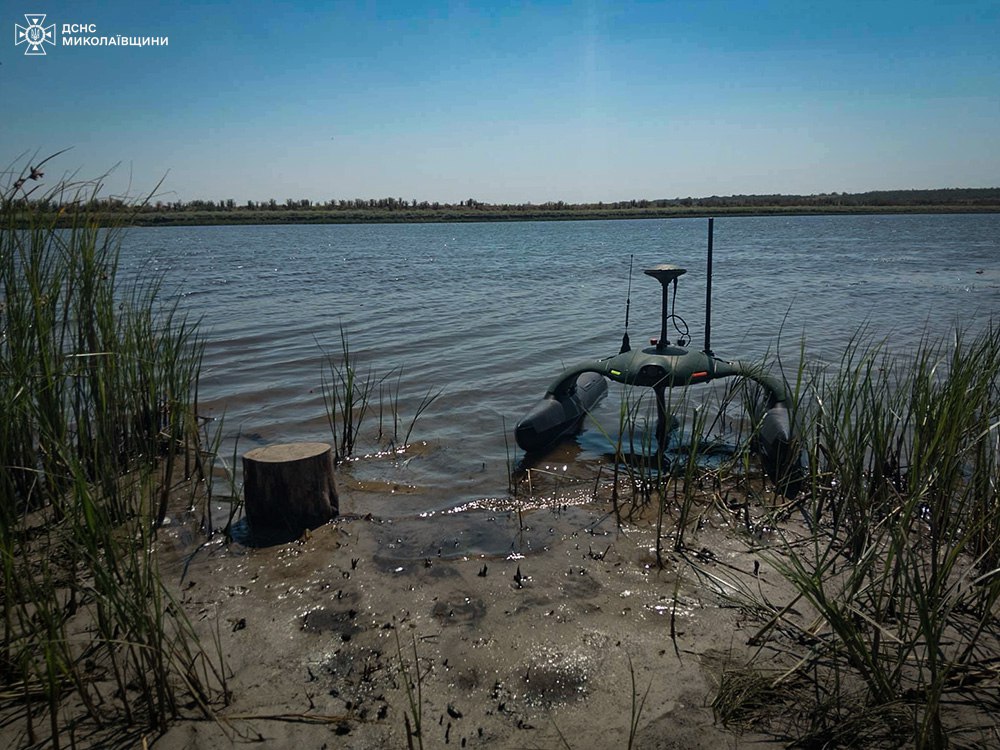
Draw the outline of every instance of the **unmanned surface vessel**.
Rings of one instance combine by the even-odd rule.
[[[800,491],[805,473],[799,445],[794,434],[791,413],[791,396],[783,381],[763,371],[759,365],[717,358],[710,348],[712,234],[713,222],[710,218],[709,228],[705,339],[703,351],[691,349],[683,336],[673,343],[667,337],[668,322],[679,320],[668,304],[671,285],[676,303],[677,281],[687,270],[669,265],[660,265],[644,270],[662,286],[661,329],[659,339],[651,340],[649,348],[633,349],[627,336],[628,306],[626,313],[626,331],[619,354],[604,358],[585,361],[566,369],[551,383],[543,398],[515,428],[516,443],[529,454],[540,452],[578,428],[585,415],[607,391],[606,378],[628,385],[651,387],[655,393],[658,415],[656,436],[659,449],[666,449],[666,436],[675,421],[666,414],[666,389],[708,382],[717,378],[742,377],[757,382],[767,393],[766,408],[756,437],[762,465],[779,493],[792,498]]]

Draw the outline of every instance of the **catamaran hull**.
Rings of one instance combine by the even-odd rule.
[[[782,401],[772,404],[764,416],[757,439],[760,458],[765,472],[774,483],[779,493],[788,498],[794,498],[803,487],[806,472],[800,444],[794,438],[792,422],[786,403]]]
[[[594,372],[583,372],[577,376],[575,385],[565,390],[561,396],[549,395],[542,399],[515,428],[515,439],[518,445],[528,453],[537,453],[578,430],[586,413],[592,409],[607,392],[607,382],[601,374]]]

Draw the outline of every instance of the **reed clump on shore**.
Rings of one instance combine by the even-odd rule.
[[[790,598],[777,601],[759,585],[740,585],[717,592],[754,621],[748,644],[755,651],[747,664],[735,658],[721,674],[713,705],[717,719],[731,728],[769,734],[796,747],[984,747],[1000,741],[996,716],[1000,708],[1000,331],[992,324],[976,335],[958,331],[949,341],[925,337],[914,352],[899,354],[860,330],[837,362],[809,364],[804,347],[792,376],[798,437],[805,464],[804,490],[790,501],[773,493],[756,468],[752,448],[760,394],[740,383],[696,396],[684,388],[666,405],[675,422],[668,447],[658,452],[653,438],[656,415],[644,389],[625,390],[615,435],[606,434],[614,466],[593,496],[608,497],[619,524],[649,525],[654,531],[656,564],[662,568],[699,568],[702,555],[715,556],[700,546],[699,531],[705,525],[727,528],[741,537],[756,559],[753,575],[783,578]]]
[[[791,583],[797,595],[784,603],[753,596],[740,603],[766,620],[749,642],[760,649],[749,665],[735,665],[723,675],[714,706],[723,723],[763,728],[808,747],[985,746],[1000,740],[995,719],[1000,703],[1000,333],[994,326],[976,335],[957,333],[951,341],[924,339],[914,354],[896,355],[861,331],[838,362],[826,368],[800,366],[798,419],[809,464],[806,489],[794,504],[764,513],[775,538],[758,546],[763,562]]]
[[[417,421],[443,392],[443,388],[430,388],[415,406],[413,414],[405,425],[400,403],[400,388],[404,369],[398,365],[380,376],[371,365],[362,371],[357,353],[351,347],[347,331],[341,326],[339,330],[340,353],[320,345],[323,358],[321,378],[321,388],[327,420],[330,429],[336,464],[340,464],[352,457],[362,435],[362,428],[367,418],[377,416],[377,432],[373,442],[379,449],[394,453],[405,451]]]
[[[0,561],[3,640],[0,652],[0,721],[23,723],[25,741],[60,747],[101,736],[121,738],[162,730],[179,715],[211,716],[213,704],[226,698],[225,674],[218,650],[198,640],[190,623],[161,580],[153,541],[174,495],[194,490],[201,466],[195,408],[202,345],[196,323],[160,301],[158,280],[145,278],[124,283],[117,269],[122,226],[101,228],[102,218],[76,209],[68,227],[22,200],[25,181],[40,173],[36,166],[0,192]],[[101,186],[94,183],[60,183],[49,195],[63,204],[83,206],[93,201]]]

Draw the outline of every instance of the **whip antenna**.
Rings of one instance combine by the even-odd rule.
[[[630,351],[630,342],[628,333],[630,306],[631,276],[632,278],[633,259],[634,255],[630,254],[630,263],[628,281],[628,287],[626,304],[625,327],[621,348],[619,353],[624,353]]]

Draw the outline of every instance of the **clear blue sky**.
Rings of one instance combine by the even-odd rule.
[[[6,41],[0,43],[0,157],[5,167],[22,154],[45,154],[71,146],[48,170],[92,177],[119,163],[107,182],[110,192],[150,190],[161,177],[167,200],[397,197],[455,202],[468,198],[491,202],[598,201],[753,193],[857,192],[875,189],[1000,186],[1000,4],[999,0],[822,2],[678,0],[662,2],[421,2],[209,2],[0,0]],[[49,47],[47,56],[27,57],[12,38],[25,13],[45,13],[60,39],[63,23],[95,23],[98,35],[167,36],[168,47]]]

